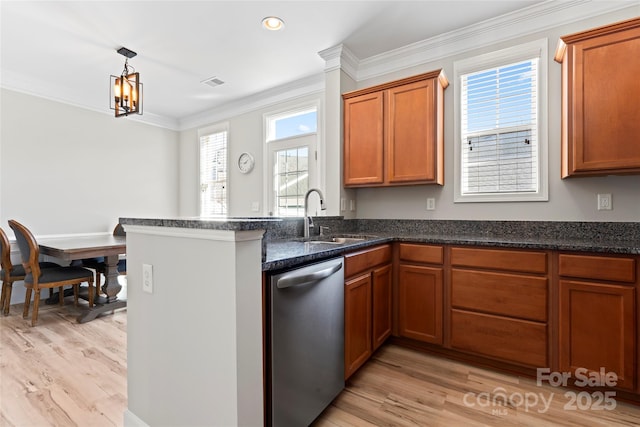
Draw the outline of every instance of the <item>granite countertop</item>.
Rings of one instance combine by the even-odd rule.
[[[340,244],[326,243],[309,243],[297,238],[291,239],[270,241],[266,243],[266,259],[262,265],[262,271],[273,271],[297,266],[334,257],[341,256],[345,253],[372,246],[393,241],[393,237],[371,236],[367,236],[361,241]]]
[[[229,230],[264,230],[262,270],[272,272],[283,269],[287,269],[326,259],[379,244],[397,241],[451,245],[465,245],[528,249],[640,255],[640,222],[527,221],[419,220],[369,219],[354,219],[346,220],[341,217],[314,217],[316,227],[313,234],[318,234],[320,225],[329,228],[329,235],[356,236],[364,239],[339,244],[331,243],[311,243],[302,241],[303,218],[282,218],[182,217],[178,218],[119,218],[122,224],[162,227]]]
[[[527,249],[588,252],[616,254],[640,254],[640,242],[620,240],[597,240],[559,237],[555,238],[542,238],[507,236],[487,236],[470,234],[448,235],[426,234],[397,234],[379,233],[375,235],[370,235],[361,241],[338,245],[305,243],[299,239],[279,240],[267,242],[266,247],[266,259],[262,266],[263,271],[272,271],[299,266],[305,264],[326,259],[380,244],[396,241],[453,245],[467,245]]]
[[[253,218],[247,217],[221,217],[189,217],[167,218],[119,218],[119,223],[125,225],[132,225],[158,227],[169,227],[195,229],[208,229],[232,231],[239,231],[263,229],[267,228],[276,223],[282,222],[282,218],[273,218],[257,217]]]

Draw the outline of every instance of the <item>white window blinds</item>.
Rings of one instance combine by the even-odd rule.
[[[200,136],[200,216],[227,215],[227,131],[226,130]]]
[[[461,195],[538,192],[539,186],[539,153],[538,122],[539,100],[538,93],[539,57],[460,75],[461,93],[461,131],[460,135]]]

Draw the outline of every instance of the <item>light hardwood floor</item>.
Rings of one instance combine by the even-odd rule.
[[[49,426],[123,426],[123,413],[127,406],[126,363],[126,310],[116,311],[114,315],[107,315],[85,324],[77,324],[76,317],[79,312],[73,305],[72,298],[67,298],[65,307],[42,305],[39,312],[38,326],[30,327],[30,321],[22,318],[22,305],[13,305],[9,317],[0,316],[0,426],[32,427]]]
[[[347,388],[319,418],[313,427],[359,426],[640,426],[640,408],[617,401],[615,410],[564,410],[566,389],[535,386],[535,381],[486,370],[392,345],[386,345],[358,372],[348,381]],[[31,328],[21,315],[21,305],[12,306],[10,317],[0,317],[0,426],[32,427],[49,426],[121,426],[127,405],[126,388],[126,309],[85,324],[75,323],[77,312],[68,299],[66,307],[44,306],[41,311],[38,326]],[[506,406],[491,406],[481,393],[500,393],[500,388],[517,403]],[[520,396],[528,396],[532,404],[534,394],[553,401],[546,412],[541,401],[525,410],[524,406],[517,406]]]

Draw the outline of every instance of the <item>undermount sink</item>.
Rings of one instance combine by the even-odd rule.
[[[311,240],[307,243],[314,244],[333,244],[337,245],[344,244],[355,243],[367,240],[367,238],[371,238],[373,236],[316,236],[314,240]]]

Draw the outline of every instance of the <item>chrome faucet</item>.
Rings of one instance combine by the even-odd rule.
[[[319,189],[312,188],[308,190],[305,196],[304,201],[304,238],[309,240],[310,235],[309,231],[310,227],[313,227],[313,222],[311,217],[308,213],[308,203],[309,197],[312,192],[316,192],[320,199],[320,204],[321,210],[326,210],[326,207],[324,203],[324,197],[322,193]]]

